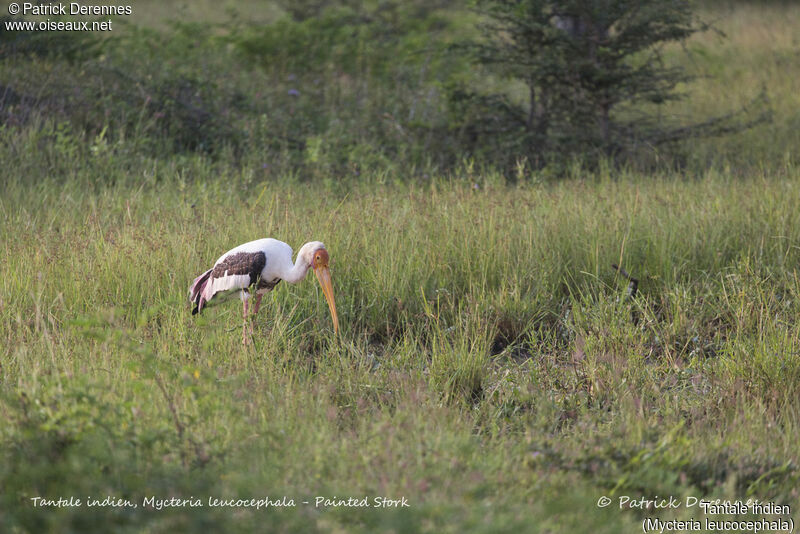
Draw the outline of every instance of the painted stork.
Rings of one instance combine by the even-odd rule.
[[[230,296],[238,293],[243,303],[243,345],[248,343],[248,303],[253,289],[255,293],[255,301],[252,310],[253,316],[258,312],[262,296],[271,290],[282,280],[294,284],[304,279],[309,269],[313,269],[318,279],[330,310],[335,331],[338,335],[338,322],[329,267],[329,255],[323,243],[316,241],[308,242],[301,247],[297,254],[296,260],[292,263],[292,248],[284,242],[269,237],[242,244],[223,254],[215,263],[213,267],[196,278],[190,286],[189,298],[194,307],[192,311],[193,315],[202,311],[215,296]]]

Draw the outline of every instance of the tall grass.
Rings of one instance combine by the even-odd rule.
[[[293,496],[405,495],[411,510],[272,510],[268,521],[276,529],[433,531],[576,528],[575,512],[595,517],[610,532],[632,525],[641,515],[604,511],[593,504],[601,494],[669,494],[729,498],[752,496],[797,505],[798,345],[799,175],[794,167],[741,179],[714,170],[702,176],[583,176],[569,182],[507,188],[497,177],[443,178],[405,185],[312,184],[246,175],[196,156],[130,168],[111,155],[54,159],[61,177],[26,183],[23,170],[40,168],[43,159],[23,149],[4,171],[0,208],[0,335],[2,351],[2,522],[14,531],[67,531],[111,522],[130,531],[201,527],[256,529],[263,515],[216,509],[128,510],[34,509],[29,496],[111,495],[140,500],[147,495]],[[324,300],[315,284],[280,285],[265,301],[250,349],[240,347],[240,311],[235,302],[192,318],[185,297],[190,279],[236,243],[268,235],[298,245],[319,238],[331,251],[334,286],[343,332],[334,338]],[[631,300],[611,263],[619,263],[642,283]]]

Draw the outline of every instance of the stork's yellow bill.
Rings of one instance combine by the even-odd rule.
[[[314,257],[314,271],[320,284],[329,307],[334,327],[335,334],[338,334],[339,324],[336,310],[330,271],[328,265],[329,257],[326,249],[323,248],[316,251]]]

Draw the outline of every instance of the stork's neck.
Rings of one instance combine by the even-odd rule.
[[[299,253],[298,254],[294,264],[290,268],[286,269],[282,277],[281,278],[286,282],[294,284],[299,282],[304,279],[310,267],[307,261],[304,261]]]

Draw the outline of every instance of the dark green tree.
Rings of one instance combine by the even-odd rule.
[[[463,120],[463,129],[475,147],[486,144],[486,137],[494,136],[493,152],[527,158],[534,165],[577,155],[590,162],[601,156],[617,158],[630,153],[643,146],[654,146],[695,136],[717,135],[745,127],[752,122],[742,121],[743,111],[693,124],[668,124],[656,111],[659,105],[682,96],[675,87],[691,78],[679,67],[666,65],[661,56],[664,45],[686,39],[694,33],[708,28],[694,17],[689,0],[478,0],[477,7],[485,21],[482,26],[483,39],[466,47],[474,61],[508,84],[505,88],[488,92],[462,88],[452,92],[452,100]]]

